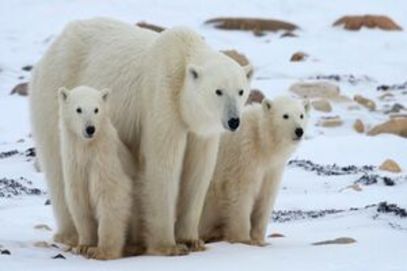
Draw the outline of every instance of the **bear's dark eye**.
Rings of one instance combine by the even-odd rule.
[[[239,90],[238,94],[241,96],[243,95],[244,91],[245,90]]]
[[[303,113],[302,115],[301,113],[300,118],[303,119],[304,117]]]
[[[80,114],[82,113],[82,109],[80,107],[76,109],[76,111],[79,115]]]
[[[222,96],[223,94],[222,90],[218,89],[215,91],[215,92],[217,96]]]
[[[289,115],[288,114],[284,114],[283,117],[285,119],[289,119]]]
[[[99,111],[99,109],[97,108],[95,108],[94,112],[96,115]]]

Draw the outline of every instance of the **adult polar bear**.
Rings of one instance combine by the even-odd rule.
[[[111,119],[121,139],[130,149],[136,161],[136,167],[144,177],[141,201],[142,208],[143,240],[139,240],[139,222],[132,226],[132,243],[143,242],[149,254],[168,255],[186,254],[185,246],[176,243],[189,245],[192,250],[204,249],[198,233],[199,221],[206,193],[215,165],[220,133],[225,129],[234,130],[238,128],[241,109],[248,95],[248,81],[251,69],[241,67],[233,60],[211,49],[199,35],[186,28],[174,28],[159,34],[110,19],[97,18],[70,23],[56,40],[35,68],[30,86],[32,126],[40,160],[47,178],[58,229],[55,240],[69,244],[75,244],[77,236],[65,202],[58,133],[58,109],[57,90],[61,87],[73,88],[78,85],[87,85],[97,88],[111,88]]]

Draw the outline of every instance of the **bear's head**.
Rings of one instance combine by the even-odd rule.
[[[304,101],[286,96],[278,96],[274,100],[264,99],[262,102],[262,107],[266,123],[265,125],[267,131],[273,138],[276,142],[280,143],[284,146],[295,146],[303,138],[307,125],[310,107],[309,101]]]
[[[180,105],[182,118],[190,130],[198,134],[207,134],[218,133],[225,130],[236,131],[239,127],[242,108],[249,94],[249,85],[252,74],[252,66],[240,67],[235,61],[224,55],[216,52],[206,59],[199,61],[199,64],[191,63],[187,65],[183,88],[181,95]]]
[[[101,130],[105,120],[108,118],[107,101],[110,92],[108,89],[98,90],[85,86],[80,86],[70,90],[64,88],[60,88],[59,91],[60,117],[68,130],[80,138],[88,140],[95,138],[97,135],[99,130]]]

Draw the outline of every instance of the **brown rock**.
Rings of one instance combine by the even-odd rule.
[[[326,82],[303,83],[302,82],[300,83],[296,83],[290,86],[289,90],[299,96],[303,98],[324,98],[331,99],[336,98],[338,97],[340,92],[339,87],[333,84]]]
[[[34,228],[35,229],[39,230],[52,231],[52,230],[48,225],[44,224],[37,224],[39,225],[35,225]]]
[[[354,31],[359,30],[363,27],[370,28],[378,28],[383,30],[392,31],[402,30],[402,28],[398,25],[390,18],[386,16],[374,15],[365,15],[363,16],[345,16],[341,18],[334,22],[333,26],[345,25],[344,26],[345,29]]]
[[[365,97],[364,97],[360,95],[355,95],[354,97],[354,101],[355,101],[359,104],[372,111],[374,111],[376,109],[376,105],[374,101]]]
[[[243,54],[237,51],[232,49],[233,50],[228,50],[220,51],[223,53],[233,59],[242,66],[245,66],[250,64],[250,62],[247,57]]]
[[[49,248],[53,246],[45,241],[38,241],[34,243],[34,247],[43,248]]]
[[[403,114],[402,113],[398,114],[391,114],[388,116],[392,119],[397,118],[407,118],[407,114]]]
[[[22,83],[20,83],[15,86],[10,93],[10,95],[17,94],[21,96],[27,96],[28,94],[28,83],[26,82]]]
[[[261,91],[257,89],[252,89],[250,93],[246,102],[246,105],[254,103],[261,103],[265,97],[265,96]]]
[[[315,246],[320,245],[324,245],[339,244],[343,245],[344,244],[348,244],[355,243],[356,241],[355,239],[348,237],[341,237],[332,240],[322,241],[313,243],[311,244]]]
[[[290,31],[287,31],[285,32],[280,35],[280,38],[284,38],[288,37],[293,38],[293,37],[297,37],[299,36]]]
[[[206,21],[205,24],[212,24],[215,28],[229,30],[241,30],[257,32],[272,31],[276,31],[283,30],[292,31],[298,29],[298,26],[291,23],[278,20],[266,19],[253,18],[225,17],[221,17],[217,18],[214,18]]]
[[[354,185],[350,185],[349,188],[353,189],[353,190],[358,192],[362,191],[362,189],[360,185],[358,184],[352,184]]]
[[[297,52],[293,54],[290,60],[292,62],[298,62],[306,60],[309,56],[309,55],[303,52]]]
[[[346,108],[351,111],[359,110],[362,108],[358,105],[354,104],[352,105],[350,105]]]
[[[346,186],[346,187],[339,190],[339,192],[342,192],[346,190],[351,189],[355,191],[359,192],[363,190],[362,187],[358,184],[351,184],[353,185]]]
[[[254,30],[253,32],[254,36],[258,37],[262,37],[267,35],[267,33],[261,30]]]
[[[333,102],[340,103],[346,103],[353,102],[353,100],[349,97],[345,95],[339,95],[336,97],[331,98],[332,103]]]
[[[378,97],[380,100],[385,100],[383,101],[393,100],[391,99],[395,97],[394,96],[393,94],[388,92],[389,93],[385,93]]]
[[[365,127],[363,123],[360,119],[358,119],[354,122],[353,126],[354,130],[359,133],[364,133],[365,129]]]
[[[398,173],[402,171],[400,167],[397,163],[397,162],[391,159],[387,159],[380,165],[379,169],[385,171],[393,172],[394,173]]]
[[[380,134],[386,133],[398,135],[407,138],[407,118],[394,118],[372,128],[367,134],[373,136]]]
[[[266,237],[273,238],[283,238],[286,236],[280,233],[273,233],[269,235]]]
[[[328,128],[332,128],[341,126],[343,123],[342,119],[338,116],[334,116],[336,117],[327,117],[321,118],[319,122],[316,124],[319,126]]]
[[[165,30],[166,28],[152,24],[142,21],[140,23],[139,21],[136,25],[142,28],[150,29],[151,30],[159,33]]]
[[[311,102],[311,104],[314,109],[318,111],[325,112],[330,112],[332,111],[332,107],[330,103],[327,99],[318,99],[320,100],[315,100]]]
[[[402,111],[406,111],[406,107],[402,104],[398,103],[391,104],[393,105],[386,104],[385,107],[384,113],[387,114],[392,114],[396,113],[396,114],[401,112]]]

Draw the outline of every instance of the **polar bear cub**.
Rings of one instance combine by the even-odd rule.
[[[132,189],[132,178],[136,177],[132,169],[132,156],[119,138],[117,133],[110,120],[107,106],[109,91],[104,89],[100,91],[86,86],[80,86],[70,90],[63,88],[59,89],[59,99],[60,107],[59,111],[60,125],[61,155],[66,199],[68,208],[79,236],[78,245],[73,250],[88,257],[99,259],[112,259],[121,257],[123,248],[125,243],[126,229],[129,223],[132,201],[131,197]]]
[[[261,104],[249,105],[243,113],[241,129],[234,133],[227,133],[222,136],[214,176],[206,198],[205,205],[200,224],[200,234],[203,240],[208,241],[223,240],[261,246],[266,244],[265,239],[266,229],[284,169],[287,161],[302,139],[308,121],[309,104],[286,96],[281,96],[271,101],[265,98]]]

